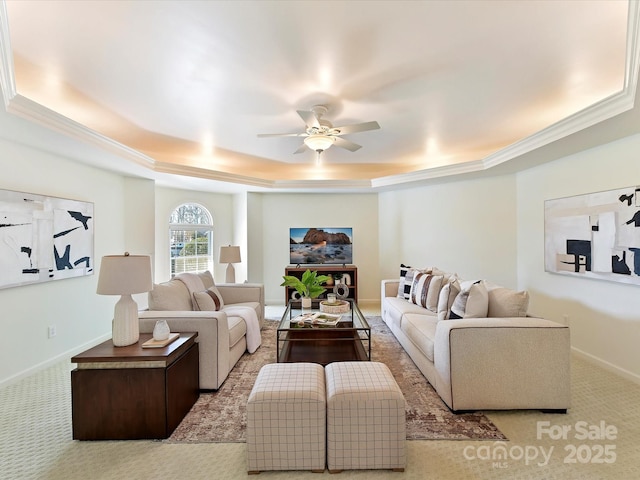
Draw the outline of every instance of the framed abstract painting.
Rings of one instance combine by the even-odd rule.
[[[554,273],[640,285],[640,186],[624,188],[545,201],[545,270]]]
[[[0,190],[0,288],[4,288],[94,274],[94,222],[93,203],[5,190]]]

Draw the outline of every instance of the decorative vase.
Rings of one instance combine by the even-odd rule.
[[[309,297],[302,297],[302,308],[311,308],[312,304],[312,299]]]
[[[162,341],[168,339],[170,334],[170,329],[168,324],[166,320],[158,320],[155,325],[153,331],[153,339],[157,341]]]
[[[340,284],[335,285],[333,291],[336,294],[337,298],[342,300],[347,298],[349,294],[349,288],[346,284],[342,283],[338,283]]]

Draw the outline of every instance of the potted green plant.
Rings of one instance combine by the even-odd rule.
[[[295,289],[299,293],[302,298],[302,307],[307,308],[311,307],[311,299],[316,298],[327,290],[322,285],[330,278],[326,275],[318,275],[318,272],[307,269],[300,278],[287,275],[283,276],[284,281],[280,286],[290,287]]]

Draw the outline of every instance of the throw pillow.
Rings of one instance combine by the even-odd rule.
[[[444,277],[443,281],[443,285],[449,282],[458,277],[457,273],[453,273],[447,272],[441,270],[436,267],[433,267],[431,273],[435,275],[441,275]]]
[[[405,295],[406,276],[408,272],[412,267],[401,264],[400,267],[400,275],[399,280],[398,292],[397,296],[400,298],[407,298]],[[409,281],[409,287],[411,284]]]
[[[409,301],[433,312],[437,312],[439,294],[442,287],[443,276],[439,275],[435,275],[419,272],[414,276],[410,291],[410,296]]]
[[[471,318],[482,318],[487,316],[488,310],[488,293],[483,281],[478,281],[474,283],[466,285],[457,296],[453,303],[449,317],[450,319]]]
[[[438,316],[438,320],[445,320],[450,318],[450,312],[455,299],[462,289],[457,278],[452,278],[450,281],[445,283],[441,290],[439,295],[437,312]]]
[[[400,271],[400,279],[398,291],[398,297],[406,300],[410,300],[410,293],[413,281],[415,274],[420,272],[427,273],[431,273],[431,268],[422,270],[411,267],[401,264]]]
[[[204,288],[209,288],[215,285],[214,281],[213,276],[209,270],[197,274],[203,282]]]
[[[224,302],[220,293],[218,289],[214,286],[202,292],[195,292],[193,295],[194,299],[194,303],[198,310],[203,311],[220,311],[224,306]]]
[[[191,311],[193,307],[187,287],[182,281],[174,279],[167,282],[159,284],[155,284],[152,290],[148,294],[148,304],[149,310],[158,311]]]
[[[529,299],[529,295],[527,291],[516,291],[502,287],[488,289],[488,317],[526,317],[528,309]]]

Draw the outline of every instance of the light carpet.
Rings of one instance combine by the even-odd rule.
[[[407,440],[506,440],[506,438],[482,412],[455,414],[451,412],[402,348],[380,317],[366,317],[372,329],[372,361],[387,363],[406,398]],[[246,422],[246,403],[260,368],[264,365],[276,362],[276,347],[275,342],[277,321],[267,320],[262,331],[263,345],[253,354],[245,353],[230,373],[227,379],[217,392],[202,393],[186,417],[166,441],[176,443],[200,443],[219,442],[226,443],[245,442]]]

